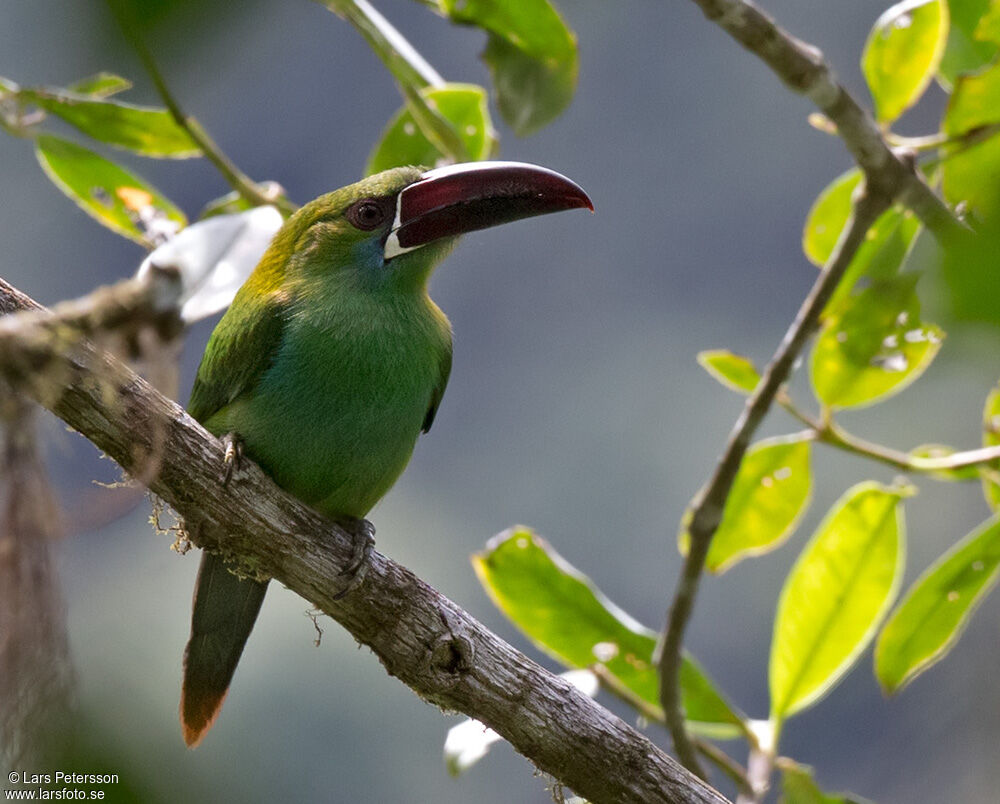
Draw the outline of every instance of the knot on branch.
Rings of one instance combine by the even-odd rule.
[[[475,655],[475,651],[472,641],[462,634],[449,633],[440,635],[433,645],[429,653],[427,670],[436,687],[445,688],[453,686],[460,681],[463,676],[471,670]]]

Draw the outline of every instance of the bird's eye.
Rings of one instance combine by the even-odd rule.
[[[364,231],[371,231],[383,223],[386,217],[386,210],[375,199],[365,199],[354,204],[347,210],[346,217],[353,226]]]

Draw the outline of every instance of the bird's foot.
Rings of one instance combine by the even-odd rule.
[[[235,471],[239,469],[243,454],[243,443],[241,438],[236,432],[229,432],[220,439],[225,448],[222,473],[221,482],[224,487],[228,485]]]
[[[371,554],[374,548],[375,541],[374,537],[375,531],[374,527],[366,518],[353,518],[339,523],[351,534],[353,550],[350,562],[339,574],[337,579],[346,580],[346,586],[334,595],[333,600],[340,600],[360,585],[368,571]]]

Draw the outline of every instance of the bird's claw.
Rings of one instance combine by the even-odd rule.
[[[243,444],[242,440],[238,434],[234,432],[230,432],[223,436],[221,440],[225,448],[221,481],[223,486],[227,486],[231,480],[235,470],[239,469],[243,454]]]
[[[366,575],[370,565],[370,559],[375,543],[374,535],[375,531],[374,526],[366,519],[361,518],[342,523],[347,531],[351,534],[353,551],[350,561],[338,575],[338,579],[346,579],[346,586],[333,596],[333,600],[340,600],[360,585]]]

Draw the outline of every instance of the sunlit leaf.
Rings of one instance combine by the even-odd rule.
[[[578,63],[576,39],[548,0],[521,0],[515,3],[500,3],[495,0],[441,0],[441,8],[453,22],[478,26],[488,32],[489,38],[483,57],[491,72],[502,116],[519,135],[526,135],[549,123],[559,115],[571,101],[576,86]]]
[[[846,308],[828,318],[813,348],[810,366],[810,376],[817,398],[826,406],[843,408],[869,405],[903,389],[925,370],[939,350],[944,333],[936,326],[921,322],[919,301],[915,291],[916,275],[907,274],[873,283],[850,301]]]
[[[899,273],[920,228],[919,222],[911,212],[899,207],[895,207],[882,214],[868,232],[827,307],[827,312],[839,308],[851,294],[861,279],[882,279]],[[827,186],[817,198],[809,212],[803,232],[803,248],[806,255],[815,265],[822,266],[831,258],[836,244],[849,218],[852,194],[862,178],[859,170],[854,169],[841,175]]]
[[[491,540],[485,551],[473,557],[473,564],[480,581],[496,605],[538,647],[568,667],[584,668],[600,663],[627,690],[653,707],[659,707],[657,670],[652,661],[658,634],[640,624],[606,598],[589,579],[569,564],[542,539],[528,529],[516,528],[505,532]],[[743,718],[725,701],[697,665],[685,657],[681,675],[682,699],[686,714],[694,729],[702,728],[716,737],[737,735]]]
[[[71,93],[88,96],[92,98],[105,98],[131,88],[132,82],[125,78],[110,72],[101,72],[68,85],[66,89]]]
[[[21,100],[34,104],[59,117],[94,139],[147,156],[156,157],[185,158],[200,156],[201,152],[185,130],[178,125],[166,109],[136,106],[117,101],[102,100],[57,89],[22,89],[19,94]]]
[[[983,446],[987,447],[1000,445],[1000,386],[990,391],[985,404],[983,414]],[[1000,510],[1000,473],[993,469],[993,473],[984,473],[983,484],[984,494],[987,502],[994,511]]]
[[[776,614],[769,669],[772,720],[779,722],[824,696],[853,665],[872,637],[896,595],[904,564],[904,532],[901,499],[911,491],[868,482],[853,486],[831,509],[796,562],[784,584]]]
[[[990,6],[990,0],[948,0],[950,25],[946,47],[938,69],[938,78],[947,89],[951,89],[960,74],[977,70],[992,60],[997,52],[996,44],[977,38],[977,29],[981,19]]]
[[[804,436],[767,439],[753,446],[745,456],[726,502],[721,523],[713,537],[706,561],[707,569],[716,573],[723,572],[746,557],[764,554],[777,548],[790,536],[807,507],[811,491],[810,451],[811,441]],[[686,516],[679,535],[680,550],[686,555],[690,539]]]
[[[449,84],[444,87],[421,90],[421,94],[454,128],[472,160],[486,159],[492,154],[496,140],[488,110],[486,92],[482,87],[466,84]],[[417,125],[410,109],[404,107],[391,120],[369,159],[366,169],[368,175],[401,165],[419,165],[434,166],[446,157],[424,134]]]
[[[887,622],[876,644],[875,655],[875,673],[887,693],[894,694],[919,674],[944,657],[956,643],[974,611],[995,584],[1000,568],[1000,520],[994,519],[970,534],[939,559],[917,579]]]
[[[446,738],[443,752],[446,767],[450,776],[457,777],[477,763],[486,755],[492,745],[503,740],[500,735],[479,721],[471,719],[467,719],[449,729]],[[599,680],[590,670],[570,670],[559,675],[590,697],[595,697],[599,689]]]
[[[990,3],[988,10],[981,17],[974,31],[974,38],[979,41],[989,43],[1000,44],[1000,4],[994,1]]]
[[[781,793],[778,804],[862,804],[866,801],[854,795],[824,793],[817,785],[813,777],[813,770],[807,766],[799,764],[788,758],[782,757],[777,760],[776,765],[781,774]]]
[[[706,350],[697,354],[698,363],[711,375],[723,385],[733,390],[749,394],[753,392],[760,379],[760,375],[753,363],[747,358],[735,354],[727,350]]]
[[[875,102],[878,122],[891,123],[917,102],[930,83],[941,61],[948,35],[948,9],[945,0],[904,0],[885,11],[874,24],[864,48],[861,66]]]
[[[451,121],[438,110],[436,103],[430,101],[425,95],[425,90],[403,85],[401,88],[404,96],[405,106],[422,135],[427,138],[437,152],[442,155],[442,160],[451,163],[471,161],[472,157],[464,141]]]
[[[857,251],[842,279],[826,307],[825,315],[842,311],[863,284],[893,278],[900,274],[921,227],[920,222],[911,211],[902,207],[894,207],[883,213],[868,231],[864,242]]]
[[[36,154],[42,167],[53,182],[85,211],[104,225],[121,234],[145,245],[150,245],[184,227],[186,220],[182,212],[148,183],[92,151],[58,137],[43,135],[36,138]]]
[[[814,202],[808,214],[803,233],[803,249],[807,257],[818,266],[824,265],[830,257],[850,214],[852,193],[861,181],[861,172],[857,169],[852,169],[838,177],[823,190]]]

